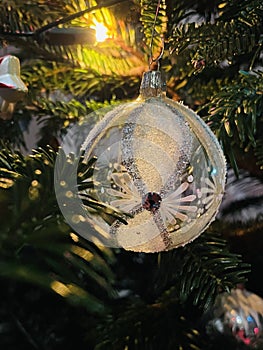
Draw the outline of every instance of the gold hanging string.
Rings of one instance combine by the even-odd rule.
[[[164,51],[164,38],[165,37],[161,36],[162,44],[161,51],[159,55],[155,58],[153,56],[153,42],[155,31],[156,24],[157,18],[160,8],[161,4],[161,0],[158,0],[155,16],[152,29],[150,44],[150,48],[149,65],[149,70],[151,69],[151,65],[154,63],[157,63],[157,70],[159,70],[160,66],[160,61],[163,55]]]

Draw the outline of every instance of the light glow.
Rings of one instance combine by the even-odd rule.
[[[96,41],[98,42],[102,42],[106,40],[109,36],[108,35],[108,29],[101,23],[95,21],[93,29],[94,28],[96,32]]]

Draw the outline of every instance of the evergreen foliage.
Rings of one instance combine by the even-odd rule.
[[[73,168],[78,164],[78,191],[82,191],[82,204],[107,221],[117,217],[124,222],[128,217],[96,199],[86,196],[84,190],[92,186],[93,158],[86,162],[77,154],[66,155],[57,151],[62,136],[74,124],[88,122],[91,128],[102,116],[96,111],[137,97],[142,73],[148,69],[150,55],[156,56],[161,52],[164,36],[164,54],[161,65],[167,79],[168,97],[184,101],[204,118],[220,141],[228,161],[237,174],[242,169],[262,180],[263,155],[262,33],[262,2],[258,0],[225,1],[219,0],[162,1],[154,32],[152,52],[150,46],[157,1],[144,0],[110,1],[103,0],[23,1],[3,0],[0,4],[0,46],[2,54],[13,53],[20,58],[22,78],[30,92],[25,100],[17,103],[11,120],[0,120],[0,210],[1,214],[0,257],[1,302],[0,307],[0,345],[5,350],[109,349],[120,350],[247,349],[247,346],[230,337],[208,338],[203,325],[204,317],[218,294],[248,280],[247,287],[257,285],[257,293],[263,297],[263,284],[255,280],[254,271],[262,272],[263,262],[261,257],[252,257],[255,246],[258,255],[262,246],[262,214],[245,224],[240,220],[229,225],[222,215],[194,242],[173,251],[156,254],[133,253],[118,249],[112,249],[83,240],[66,222],[58,206],[54,188],[54,166],[57,159],[65,165],[60,176],[73,173]],[[102,22],[108,28],[111,39],[91,45],[84,42],[67,45],[50,43],[46,34],[52,28],[85,28],[94,25],[95,21]],[[33,120],[39,125],[36,149],[26,149],[24,135]],[[231,235],[238,232],[249,237],[248,246]],[[262,204],[262,194],[256,198]],[[244,244],[250,253],[243,249]]]

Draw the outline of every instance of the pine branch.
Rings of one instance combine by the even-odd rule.
[[[58,207],[54,191],[54,163],[57,158],[56,153],[51,150],[39,150],[29,157],[24,157],[18,152],[11,152],[6,149],[0,153],[0,175],[2,179],[0,191],[1,206],[4,210],[4,218],[2,222],[2,231],[0,249],[1,256],[0,261],[0,275],[7,281],[14,280],[32,283],[65,297],[69,301],[86,307],[92,312],[104,311],[104,303],[106,299],[113,296],[114,290],[112,286],[113,276],[110,266],[114,260],[113,254],[107,251],[105,247],[98,247],[91,243],[85,242],[78,237],[66,223]],[[108,206],[93,200],[85,202],[86,207],[108,218],[112,215],[118,215]],[[79,186],[92,175],[92,160],[87,165],[80,161]],[[71,174],[76,161],[73,156],[64,159],[64,168],[60,167],[62,179],[64,172]],[[56,196],[61,196],[59,191]]]
[[[262,73],[252,74],[248,72],[240,71],[240,80],[234,81],[232,85],[227,85],[215,96],[211,100],[204,108],[209,108],[209,115],[207,119],[210,123],[211,128],[214,130],[217,136],[222,143],[224,151],[229,158],[232,167],[237,171],[237,167],[233,150],[233,145],[236,144],[244,149],[251,147],[256,148],[256,140],[260,138],[261,122],[261,115],[263,103],[262,87]]]
[[[29,87],[29,97],[33,100],[38,99],[41,92],[43,97],[45,92],[47,97],[52,98],[52,94],[56,95],[59,91],[65,94],[66,101],[68,98],[67,94],[71,94],[79,99],[83,98],[88,99],[90,96],[102,102],[106,100],[111,100],[113,94],[118,98],[128,97],[128,93],[134,94],[138,93],[139,85],[140,75],[131,75],[127,74],[127,65],[124,63],[120,64],[119,71],[115,72],[109,71],[106,73],[103,72],[103,67],[98,67],[103,56],[93,55],[91,51],[91,57],[98,57],[97,63],[90,67],[87,62],[87,67],[83,61],[83,68],[77,67],[72,67],[72,65],[66,63],[44,62],[40,60],[36,61],[31,61],[26,65],[23,66],[23,77]],[[109,59],[108,67],[112,63]],[[120,58],[119,63],[122,61]]]
[[[91,7],[79,2],[72,2],[70,6],[65,4],[58,9],[57,18],[35,30],[31,28],[30,32],[23,31],[23,19],[28,18],[27,14],[21,13],[19,11],[26,11],[24,7],[19,8],[8,7],[7,11],[10,11],[10,15],[22,22],[13,24],[16,29],[14,32],[3,28],[2,37],[7,41],[14,39],[18,45],[22,48],[30,46],[30,52],[26,53],[26,58],[35,58],[60,62],[67,62],[76,66],[86,64],[92,71],[94,63],[97,68],[101,66],[100,73],[105,74],[113,73],[118,74],[120,68],[124,75],[129,71],[134,70],[134,66],[139,66],[139,75],[144,68],[144,57],[136,48],[136,40],[134,28],[122,20],[116,20],[113,14],[107,8],[119,2],[115,0],[106,2]],[[85,29],[94,26],[94,20],[105,23],[114,35],[114,39],[109,41],[109,45],[95,45],[95,50],[91,50],[94,46],[92,41],[92,48],[87,36],[90,33],[85,33]],[[59,42],[53,43],[50,29],[63,23],[79,31],[83,28],[84,32],[74,36],[78,39],[69,43],[65,37],[67,32],[61,37]],[[35,21],[37,24],[43,22],[42,13],[35,12],[29,16],[36,16]],[[24,57],[24,52],[21,52],[19,56]],[[3,16],[3,24],[5,18]],[[115,33],[119,33],[118,37]]]
[[[1,3],[0,7],[1,11],[0,19],[1,31],[4,32],[31,32],[46,23],[53,19],[56,19],[62,16],[65,12],[65,6],[68,1],[45,1],[41,0],[35,1],[27,1],[26,4],[23,2],[19,2],[14,5],[14,1],[10,0],[6,0]]]
[[[176,294],[183,304],[190,301],[200,308],[206,309],[212,305],[218,292],[223,290],[228,291],[238,283],[244,282],[246,274],[249,272],[248,265],[241,262],[240,256],[229,252],[227,242],[217,235],[212,235],[208,231],[193,242],[185,247],[160,255],[160,267],[157,278],[157,291],[160,286],[171,287],[170,291],[172,295]],[[175,267],[180,265],[180,270]]]
[[[167,20],[165,8],[165,1],[163,0],[160,1],[160,6],[157,17],[155,18],[157,11],[158,0],[153,1],[145,0],[141,0],[141,16],[140,20],[141,20],[143,26],[143,30],[145,38],[145,42],[148,49],[148,56],[154,58],[159,54],[160,49],[163,45],[162,39],[166,32],[166,24]]]
[[[13,1],[6,0],[0,8],[2,15],[0,18],[0,29],[3,22],[1,32],[0,30],[0,35],[7,37],[14,36],[32,36],[37,40],[39,39],[39,35],[47,31],[52,28],[59,26],[61,24],[69,23],[80,17],[82,17],[86,14],[93,11],[98,10],[104,7],[109,7],[113,5],[118,4],[121,0],[109,0],[94,6],[89,6],[85,3],[81,4],[85,6],[80,6],[79,2],[69,1],[59,2],[53,1],[52,3],[39,0],[38,3],[34,2],[27,2],[27,6],[21,3],[20,5],[13,6]],[[9,18],[9,27],[6,26],[6,19]],[[52,21],[42,25],[53,17],[54,16]],[[36,27],[33,24],[39,23]]]
[[[158,302],[148,305],[139,300],[128,300],[125,302],[118,301],[119,305],[115,305],[115,310],[114,314],[109,315],[107,319],[99,324],[98,330],[99,338],[95,339],[96,345],[95,350],[121,350],[123,349],[136,350],[142,349],[147,350],[157,350],[161,349],[172,350],[185,350],[190,349],[201,350],[200,345],[202,346],[202,341],[198,332],[185,317],[182,308],[171,298],[169,304]]]
[[[239,26],[233,22],[225,22],[219,21],[214,24],[209,24],[203,23],[198,26],[194,23],[185,24],[180,27],[176,27],[172,35],[171,43],[169,43],[169,51],[174,51],[178,54],[190,47],[192,51],[198,52],[198,55],[206,60],[206,65],[211,65],[225,60],[226,59],[232,61],[236,55],[240,55],[246,53],[253,52],[254,48],[258,46],[259,34],[259,29],[255,26],[251,27],[247,26],[245,28],[243,24]]]
[[[190,23],[178,23],[178,19],[182,20],[183,14],[171,17],[175,22],[173,27],[170,32],[170,38],[168,46],[170,51],[174,51],[178,54],[188,49],[206,60],[206,64],[209,65],[220,62],[226,59],[233,60],[235,56],[254,51],[260,43],[260,34],[262,30],[261,20],[263,8],[260,1],[241,1],[237,7],[236,2],[225,5],[223,11],[219,11],[218,16],[214,23],[210,22]],[[235,9],[235,15],[233,15],[233,9]],[[179,6],[178,11],[181,11]],[[190,20],[191,16],[187,19]]]

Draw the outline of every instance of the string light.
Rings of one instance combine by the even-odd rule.
[[[108,30],[103,24],[96,21],[94,21],[94,26],[91,28],[94,28],[96,32],[96,41],[98,42],[102,42],[106,40],[109,36],[108,34]]]

